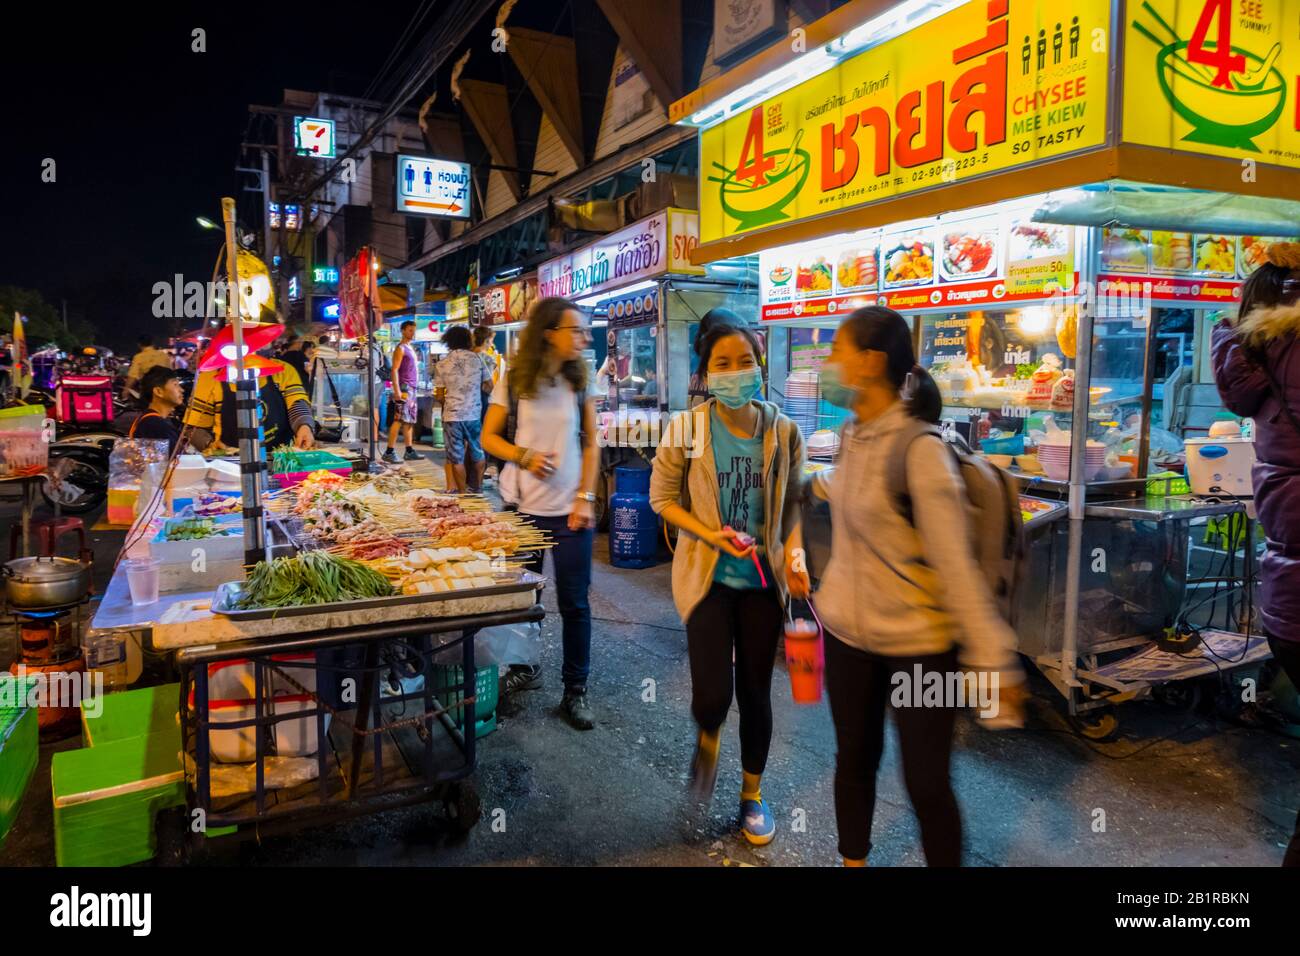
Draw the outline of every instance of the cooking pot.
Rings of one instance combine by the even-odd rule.
[[[75,604],[81,601],[90,591],[92,581],[89,562],[60,557],[41,556],[12,560],[0,567],[0,576],[4,579],[8,603],[11,607],[21,609],[40,609]]]

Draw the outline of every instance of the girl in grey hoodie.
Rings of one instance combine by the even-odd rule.
[[[680,529],[672,573],[674,601],[686,626],[692,681],[692,710],[700,729],[693,774],[696,794],[707,801],[715,779],[721,729],[734,693],[739,705],[743,776],[740,812],[742,833],[752,844],[767,844],[775,834],[775,819],[762,797],[760,784],[772,733],[771,684],[786,595],[808,596],[808,573],[794,570],[795,553],[800,546],[799,513],[804,452],[800,430],[772,404],[758,400],[763,382],[758,339],[748,329],[724,326],[709,331],[700,344],[700,367],[713,397],[673,420],[660,441],[653,468],[650,501],[654,510]]]
[[[940,687],[954,687],[956,678],[983,673],[999,698],[996,703],[1011,724],[1018,721],[1022,677],[1012,630],[999,614],[970,544],[965,491],[952,456],[938,435],[922,434],[904,445],[899,436],[910,436],[909,417],[937,422],[942,402],[935,381],[915,363],[911,332],[904,318],[888,308],[873,306],[857,310],[840,325],[821,375],[823,398],[855,413],[845,426],[838,460],[829,480],[817,475],[812,489],[832,504],[832,553],[815,598],[825,630],[826,685],[837,736],[835,799],[840,851],[847,865],[864,865],[869,850],[877,771],[883,748],[886,706],[893,708],[907,790],[917,816],[927,863],[937,866],[960,864],[962,823],[948,773],[957,702],[928,692],[937,677]],[[910,517],[904,516],[889,486],[889,461],[905,454]],[[910,376],[913,387],[907,400],[901,395]],[[911,682],[912,693],[899,693]]]

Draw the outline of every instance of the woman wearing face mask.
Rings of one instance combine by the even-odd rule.
[[[892,696],[900,680],[911,682],[916,672],[986,671],[997,678],[999,712],[1013,723],[1019,722],[1023,676],[1014,652],[1015,636],[998,611],[970,547],[965,491],[953,457],[937,434],[914,435],[908,418],[937,422],[942,401],[934,380],[915,363],[911,331],[898,312],[875,306],[856,310],[836,331],[830,356],[820,375],[823,398],[854,413],[844,428],[837,466],[829,477],[815,476],[812,490],[830,501],[833,521],[831,556],[815,599],[825,630],[826,683],[837,739],[835,798],[840,851],[846,865],[864,866],[869,851],[877,771],[883,747],[886,704],[894,706],[905,784],[918,819],[927,862],[934,867],[961,864],[961,820],[948,774],[957,702],[945,700],[938,706],[895,706]],[[888,485],[889,462],[904,455],[911,516],[905,516]]]
[[[772,734],[771,682],[786,596],[807,597],[808,574],[792,570],[793,555],[801,543],[798,520],[804,450],[799,429],[773,404],[759,400],[763,383],[758,339],[746,328],[722,326],[708,333],[700,346],[701,369],[706,370],[710,399],[673,419],[660,442],[653,467],[650,496],[652,508],[680,530],[672,568],[674,602],[686,626],[692,682],[692,712],[700,728],[692,780],[697,795],[706,800],[711,796],[716,775],[721,729],[734,694],[739,704],[743,778],[740,805],[741,832],[752,844],[767,844],[775,834],[775,818],[763,799],[760,785]]]

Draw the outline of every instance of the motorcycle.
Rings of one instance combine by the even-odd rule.
[[[76,433],[50,444],[47,477],[41,488],[42,496],[51,507],[58,506],[63,512],[80,515],[95,510],[103,504],[107,497],[110,455],[120,435],[114,432]]]

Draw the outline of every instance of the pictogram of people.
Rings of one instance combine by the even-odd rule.
[[[1070,50],[1069,54],[1072,59],[1077,56],[1080,36],[1080,28],[1078,22],[1078,17],[1074,15],[1069,32],[1069,36]]]
[[[1058,65],[1061,61],[1061,54],[1063,43],[1063,38],[1062,25],[1057,23],[1052,42],[1053,50],[1053,63]]]
[[[1031,44],[1029,36],[1026,35],[1022,49],[1022,74],[1027,75],[1030,69],[1031,53]]]
[[[1036,45],[1037,61],[1037,68],[1041,70],[1045,67],[1047,46],[1046,33],[1045,29],[1040,29]]]

